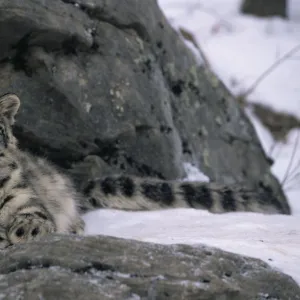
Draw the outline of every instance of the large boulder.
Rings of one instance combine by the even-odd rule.
[[[168,246],[102,236],[85,238],[52,236],[38,242],[15,246],[2,252],[0,256],[0,299],[10,300],[21,299],[27,300],[44,299],[50,300],[63,299],[91,300],[95,299],[130,299],[134,300],[143,299],[155,300],[162,299],[185,299],[212,300],[216,299],[233,300],[261,300],[274,299],[295,300],[300,299],[300,287],[288,276],[270,267],[265,263],[253,258],[244,257],[201,245],[195,247],[184,245],[174,245]]]
[[[15,92],[20,96],[23,104],[14,130],[21,146],[35,153],[44,155],[63,168],[69,170],[82,185],[93,176],[100,176],[111,170],[144,176],[152,176],[168,179],[184,177],[183,161],[194,163],[214,181],[228,184],[245,183],[253,188],[264,187],[270,199],[270,193],[275,194],[281,204],[283,213],[291,213],[277,180],[270,174],[270,161],[266,156],[251,124],[222,83],[199,63],[167,21],[155,1],[145,2],[137,0],[122,1],[116,0],[54,0],[50,2],[33,0],[0,0],[0,93]],[[103,163],[107,168],[102,169]]]

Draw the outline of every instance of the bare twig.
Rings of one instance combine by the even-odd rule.
[[[300,164],[300,160],[298,160],[298,162],[293,169],[289,174],[288,178],[285,183],[286,184],[287,184],[297,179],[298,176],[299,178],[300,174],[299,170]]]
[[[199,52],[204,62],[205,67],[211,69],[211,67],[208,59],[206,55],[200,46],[197,42],[194,36],[191,32],[186,29],[182,27],[179,27],[179,30],[184,39],[185,39],[191,42]]]
[[[284,188],[283,186],[284,191],[289,191],[295,189],[299,189],[299,183],[298,185],[299,178],[295,178],[293,179],[296,181],[291,182],[287,184],[285,184]],[[297,177],[299,177],[300,174],[298,174]],[[297,182],[296,180],[297,179]]]
[[[274,141],[270,148],[268,152],[268,155],[271,156],[272,156],[272,153],[276,150],[274,149],[278,146],[278,142],[275,141],[275,143]]]
[[[289,162],[286,172],[281,183],[283,185],[284,185],[289,175],[294,159],[298,146],[299,142],[299,130],[297,130],[296,133],[296,137],[295,141],[296,140],[294,145],[292,155]]]
[[[279,59],[274,63],[258,77],[254,83],[244,92],[243,96],[246,97],[250,95],[254,90],[261,82],[264,79],[275,69],[283,62],[292,56],[292,55],[300,50],[300,44],[299,44],[293,48],[285,54]]]
[[[283,147],[282,143],[275,142],[278,144],[278,145],[276,153],[273,154],[274,159],[276,160],[280,155],[283,149]]]
[[[285,192],[293,190],[299,190],[299,184],[296,182],[291,182],[293,183],[286,184],[283,188]],[[299,177],[300,175],[300,173],[298,173],[297,177]],[[298,179],[299,181],[299,178],[294,178],[294,180]]]

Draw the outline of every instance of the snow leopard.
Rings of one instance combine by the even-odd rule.
[[[171,181],[142,177],[136,177],[122,174],[89,181],[81,192],[76,189],[70,177],[58,170],[56,166],[47,160],[20,149],[16,138],[13,134],[12,127],[20,105],[20,100],[16,94],[6,94],[0,98],[0,248],[4,248],[10,245],[36,240],[48,234],[54,233],[69,234],[84,234],[85,223],[81,217],[81,204],[88,200],[90,209],[101,208],[108,208],[135,211],[140,210],[154,210],[168,208],[187,208],[204,209],[214,213],[241,211],[268,213],[280,213],[284,212],[284,206],[275,199],[261,199],[251,192],[237,189],[215,183],[201,182]]]
[[[12,126],[14,123],[14,118],[20,106],[20,99],[14,94],[6,94],[0,98],[0,229],[0,245],[5,243],[14,244],[37,239],[49,233],[73,233],[82,234],[84,230],[84,222],[80,217],[77,205],[80,195],[76,192],[70,179],[66,176],[62,174],[49,162],[45,159],[35,156],[18,148],[18,143],[12,132]],[[6,235],[2,232],[4,227]]]

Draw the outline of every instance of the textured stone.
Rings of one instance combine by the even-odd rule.
[[[275,270],[259,260],[228,253],[223,251],[201,245],[193,247],[185,245],[174,245],[168,246],[102,236],[85,238],[52,236],[38,242],[15,246],[0,252],[0,299],[92,299],[196,299],[259,300],[268,299],[295,300],[300,299],[300,288],[290,277]]]
[[[210,72],[202,67],[178,35],[171,27],[154,0],[146,4],[138,0],[121,1],[87,0],[54,0],[50,2],[33,0],[24,1],[18,0],[0,1],[0,69],[0,93],[15,92],[20,96],[23,102],[17,121],[15,131],[21,145],[35,153],[45,155],[64,169],[76,168],[75,173],[86,181],[90,178],[90,173],[78,174],[77,163],[81,163],[88,156],[97,156],[115,171],[138,175],[174,179],[184,176],[183,161],[191,162],[201,168],[212,180],[228,184],[244,183],[255,189],[259,180],[283,202],[287,203],[277,181],[270,173],[270,166],[251,124],[221,82]],[[102,174],[98,164],[92,166],[95,174]],[[284,204],[283,212],[290,213],[288,205]]]

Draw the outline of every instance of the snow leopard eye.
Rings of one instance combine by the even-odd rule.
[[[20,227],[16,230],[15,235],[18,237],[22,237],[25,233],[25,231],[23,227]]]
[[[31,235],[33,236],[37,236],[39,232],[39,228],[37,227],[36,227],[31,231]]]

